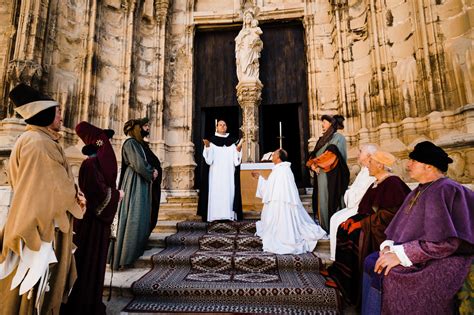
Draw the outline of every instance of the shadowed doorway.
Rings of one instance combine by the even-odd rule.
[[[309,187],[309,174],[304,165],[307,157],[308,123],[308,115],[304,31],[301,21],[290,21],[263,23],[259,24],[263,32],[261,38],[264,44],[260,60],[260,79],[264,86],[262,92],[262,101],[259,110],[259,145],[260,155],[278,148],[278,124],[282,121],[284,139],[283,148],[287,150],[298,187]],[[237,80],[235,58],[235,38],[241,29],[241,25],[230,25],[220,29],[205,28],[197,29],[194,41],[194,93],[193,142],[195,146],[195,160],[197,165],[195,173],[195,188],[200,188],[202,157],[203,146],[202,141],[203,137],[209,137],[214,131],[214,119],[220,117],[226,120],[232,136],[239,137],[239,128],[242,122],[241,110],[236,97]]]
[[[287,22],[260,25],[263,32],[262,39],[264,46],[262,52],[260,64],[260,77],[264,86],[262,92],[262,101],[259,113],[260,128],[259,133],[260,149],[262,154],[274,150],[280,146],[277,138],[279,134],[279,124],[281,120],[284,139],[283,148],[287,151],[292,170],[298,187],[309,187],[309,174],[305,166],[305,162],[307,157],[308,123],[309,118],[307,100],[306,68],[304,44],[304,30],[300,21],[291,21]]]
[[[235,137],[239,137],[239,128],[241,124],[241,118],[240,107],[237,101],[235,89],[237,82],[235,59],[235,43],[234,39],[237,35],[238,31],[237,27],[218,30],[202,29],[198,29],[195,36],[194,57],[194,76],[195,104],[193,120],[193,142],[195,146],[195,160],[197,165],[195,173],[195,188],[200,188],[202,166],[203,160],[202,154],[203,150],[202,138],[208,138],[215,133],[215,119],[222,119],[226,121],[228,128],[227,132]]]
[[[268,152],[276,150],[280,145],[279,138],[279,126],[281,121],[282,129],[282,147],[288,152],[288,161],[291,162],[291,168],[294,174],[297,185],[300,187],[304,186],[303,180],[304,160],[304,151],[305,145],[303,137],[301,137],[302,129],[302,124],[300,124],[302,112],[301,104],[286,104],[282,105],[262,105],[260,111],[260,139],[261,155]]]

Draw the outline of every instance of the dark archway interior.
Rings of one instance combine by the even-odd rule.
[[[298,187],[309,187],[309,175],[304,165],[308,154],[307,144],[308,136],[308,120],[306,72],[306,58],[304,50],[304,30],[300,21],[260,24],[263,33],[261,38],[264,44],[260,60],[260,79],[263,84],[262,100],[259,112],[259,139],[261,155],[279,147],[279,122],[282,121],[283,137],[283,148],[288,151],[289,157]],[[194,53],[194,83],[195,107],[193,119],[193,141],[195,145],[195,160],[197,164],[195,175],[195,187],[199,189],[200,183],[203,145],[202,140],[215,132],[214,120],[220,118],[226,120],[229,132],[236,137],[240,137],[239,128],[242,122],[241,110],[236,97],[236,86],[238,82],[236,74],[235,55],[235,38],[240,30],[239,26],[220,29],[198,29],[195,36]]]

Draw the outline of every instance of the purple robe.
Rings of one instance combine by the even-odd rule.
[[[474,192],[447,178],[443,178],[434,182],[421,185],[412,192],[408,196],[386,231],[387,238],[403,246],[405,253],[413,264],[409,267],[397,266],[392,269],[387,276],[381,277],[373,272],[378,253],[371,255],[366,259],[364,281],[364,300],[363,310],[374,314],[374,310],[365,308],[368,305],[376,305],[371,289],[382,289],[381,313],[386,314],[449,314],[453,312],[453,302],[454,296],[461,286],[469,271],[474,250]],[[377,288],[379,284],[382,277],[381,288]]]

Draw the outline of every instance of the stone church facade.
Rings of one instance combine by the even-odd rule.
[[[447,175],[464,183],[472,183],[474,176],[474,2],[466,0],[218,0],[0,0],[0,153],[2,161],[0,185],[8,185],[5,167],[9,151],[25,126],[15,115],[7,93],[19,82],[29,83],[58,100],[64,109],[64,146],[76,173],[82,159],[77,137],[72,130],[79,121],[86,120],[101,127],[115,129],[114,145],[119,157],[121,144],[125,137],[122,132],[124,122],[132,118],[148,116],[151,122],[151,146],[163,162],[164,170],[163,188],[169,197],[195,197],[196,141],[193,137],[196,84],[194,51],[195,35],[199,30],[209,28],[217,29],[242,25],[242,12],[245,7],[253,7],[260,24],[282,21],[296,21],[303,26],[307,94],[307,147],[311,149],[320,135],[319,117],[323,114],[342,114],[346,119],[343,133],[348,141],[351,172],[357,172],[356,160],[358,144],[375,143],[400,158],[394,170],[408,180],[404,170],[408,153],[418,141],[430,140],[443,147],[455,161]],[[248,91],[258,109],[260,94]]]

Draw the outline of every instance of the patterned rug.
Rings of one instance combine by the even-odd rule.
[[[320,261],[313,253],[298,255],[279,255],[263,252],[261,241],[255,234],[255,222],[249,221],[238,222],[218,223],[182,222],[177,224],[178,232],[166,239],[167,248],[152,257],[153,269],[132,285],[134,299],[126,306],[125,311],[134,312],[213,312],[287,314],[338,314],[340,307],[337,291],[324,285],[325,279],[318,273]]]

